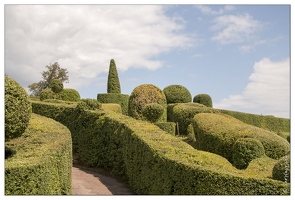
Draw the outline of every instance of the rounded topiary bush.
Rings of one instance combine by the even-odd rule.
[[[166,99],[165,95],[162,90],[161,90],[157,87],[151,84],[142,84],[144,85],[137,86],[132,92],[129,98],[128,107],[128,115],[136,119],[144,119],[142,112],[143,109],[146,104],[153,103],[157,103],[163,106],[164,110],[163,115],[159,118],[158,122],[166,122],[167,118],[167,112],[166,114],[167,106]]]
[[[251,161],[256,158],[258,158],[266,154],[263,146],[261,142],[259,140],[252,138],[240,138],[234,143],[232,153],[233,151],[233,164],[236,168],[241,169],[246,169]]]
[[[207,94],[199,94],[197,95],[193,98],[193,102],[202,104],[208,107],[213,107],[212,100],[212,98]]]
[[[58,79],[53,79],[50,84],[50,86],[51,90],[55,93],[60,93],[63,89],[64,86],[63,85],[62,81]]]
[[[59,96],[60,96],[59,98],[64,101],[80,101],[81,98],[79,92],[77,90],[69,88],[64,88],[66,89],[63,89]]]
[[[51,89],[47,88],[48,89],[43,89],[40,94],[39,97],[41,101],[45,100],[46,99],[54,99],[54,93]]]
[[[170,103],[184,103],[191,102],[192,100],[192,96],[188,89],[185,87],[181,85],[170,85],[163,89],[163,91],[166,97],[168,105]]]
[[[13,138],[21,136],[24,132],[29,124],[30,116],[31,118],[32,109],[27,92],[14,80],[6,75],[5,76],[5,141],[7,141]]]
[[[290,183],[290,154],[289,154],[285,156],[284,156],[278,160],[278,162],[274,165],[272,173],[272,177],[273,179],[282,181]]]
[[[76,108],[80,110],[97,110],[101,109],[101,106],[102,108],[100,101],[99,103],[96,99],[92,99],[86,98],[88,99],[81,99],[81,101],[77,104]]]
[[[149,103],[151,104],[146,104],[143,108],[142,113],[145,118],[149,121],[155,123],[153,122],[157,122],[162,115],[164,111],[163,105],[162,107],[160,104],[156,103]]]

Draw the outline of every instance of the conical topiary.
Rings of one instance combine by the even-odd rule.
[[[108,93],[121,93],[121,91],[119,79],[116,67],[115,61],[112,59],[111,58],[110,64],[108,77],[107,92]]]

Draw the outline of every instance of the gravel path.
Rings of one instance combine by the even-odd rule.
[[[134,194],[125,184],[121,182],[114,178],[104,175],[85,169],[77,167],[73,167],[72,170],[72,195],[130,195]]]

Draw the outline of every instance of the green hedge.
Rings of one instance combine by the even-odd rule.
[[[179,127],[179,131],[181,135],[187,135],[187,129],[188,125],[192,123],[192,120],[196,114],[201,113],[218,113],[220,112],[214,109],[198,103],[180,103],[178,104],[168,104],[167,111],[167,121],[174,122],[178,122]]]
[[[233,146],[238,139],[243,138],[254,138],[260,141],[264,147],[265,153],[269,158],[278,159],[287,154],[290,150],[290,144],[284,139],[272,132],[253,126],[244,123],[228,115],[222,114],[202,113],[195,115],[193,124],[197,142],[197,149],[211,152],[222,156],[228,159],[232,164],[233,160],[232,158],[233,154]]]
[[[157,126],[168,133],[172,135],[175,135],[176,131],[176,124],[173,122],[158,122],[160,123],[155,123],[156,127]]]
[[[119,104],[121,106],[122,112],[124,115],[128,115],[128,105],[129,95],[125,94],[111,93],[107,93],[103,94],[97,94],[97,100],[102,103],[112,103]]]
[[[269,130],[275,132],[290,132],[290,119],[274,117],[269,115],[267,116],[253,114],[241,112],[227,110],[217,109],[215,110],[219,110],[222,113],[229,115],[247,124],[254,125],[254,126]]]
[[[54,93],[51,89],[47,88],[42,90],[39,97],[41,101],[48,99],[54,99],[54,98],[59,100],[68,101],[73,101],[75,102],[80,101],[80,96],[79,92],[74,89],[68,88],[63,89],[60,93],[56,94],[54,94]]]
[[[21,137],[17,138],[5,143],[6,148],[16,153],[5,160],[5,195],[52,195],[71,194],[71,190],[72,154],[72,144],[70,131],[63,125],[53,120],[34,114],[32,114],[29,126]]]
[[[208,107],[213,107],[212,99],[210,95],[206,94],[200,94],[196,95],[193,99],[193,102],[202,104]]]
[[[192,100],[192,96],[189,90],[185,87],[181,85],[169,85],[163,89],[163,91],[166,97],[167,101],[168,104],[175,103],[184,103],[191,102]]]
[[[237,194],[241,195],[268,194],[290,194],[290,184],[270,179],[273,160],[256,160],[260,164],[250,163],[252,169],[241,170],[237,170],[223,157],[207,152],[196,150],[184,142],[180,139],[165,132],[153,124],[143,121],[136,120],[130,117],[111,112],[101,111],[89,111],[81,112],[73,107],[33,102],[33,112],[39,113],[47,116],[52,117],[66,125],[71,131],[73,139],[78,145],[74,146],[74,150],[82,163],[88,166],[103,167],[110,170],[114,173],[127,179],[131,187],[136,194],[168,194],[231,195]]]
[[[118,104],[107,103],[103,103],[102,105],[102,109],[107,110],[113,111],[117,113],[122,114],[122,110],[120,105]]]

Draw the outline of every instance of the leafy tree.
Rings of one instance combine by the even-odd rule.
[[[55,98],[56,94],[60,93],[63,89],[63,85],[62,81],[57,79],[53,79],[50,84],[51,91],[52,90],[55,94],[54,98]]]
[[[111,58],[110,64],[108,77],[107,92],[108,93],[121,93],[121,91],[119,79],[116,67],[115,61],[112,59]]]
[[[46,70],[41,73],[42,75],[42,80],[36,83],[32,83],[32,84],[28,86],[32,96],[38,96],[41,92],[43,89],[50,88],[50,83],[51,85],[52,80],[57,79],[61,81],[62,82],[68,82],[69,78],[67,74],[69,74],[68,73],[67,69],[63,68],[61,68],[57,61],[54,63],[46,66]]]

